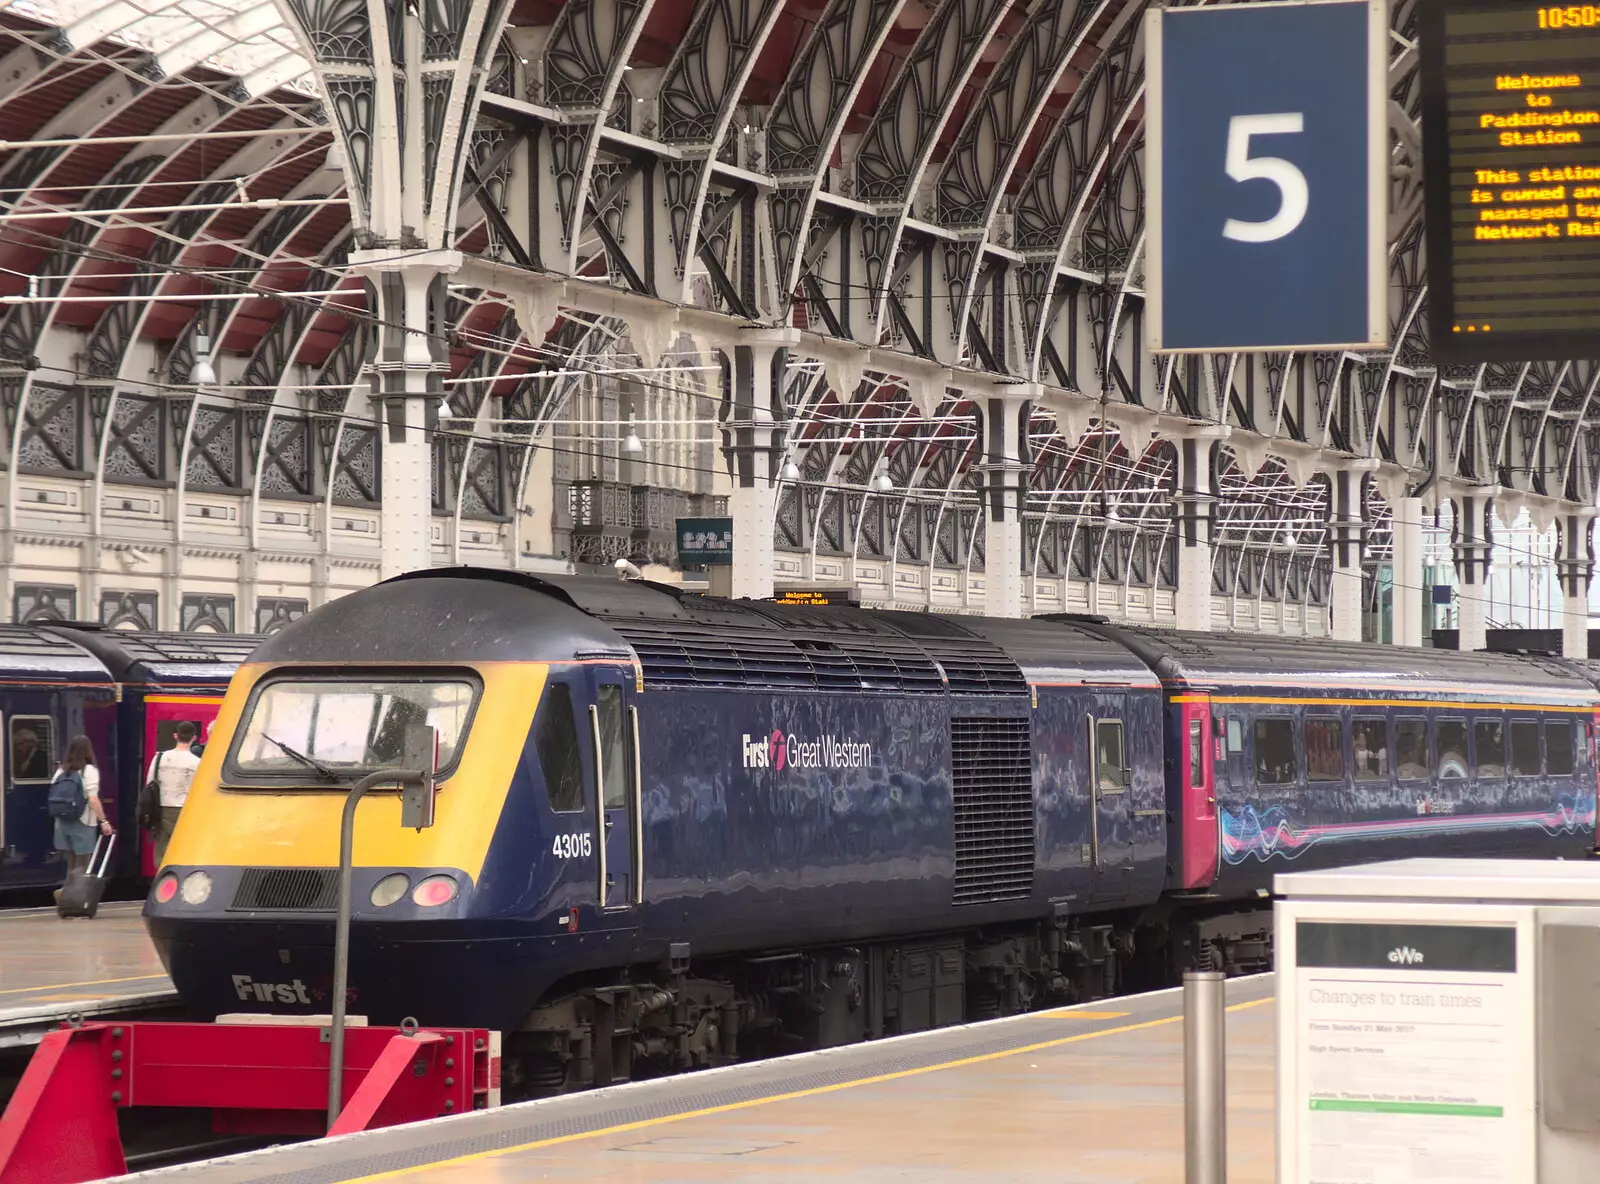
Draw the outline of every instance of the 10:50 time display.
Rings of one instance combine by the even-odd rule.
[[[1575,5],[1571,6],[1541,8],[1537,10],[1540,29],[1561,29],[1594,28],[1600,25],[1600,6],[1592,5]]]

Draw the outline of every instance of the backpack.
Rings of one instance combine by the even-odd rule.
[[[47,801],[47,812],[52,819],[79,821],[87,805],[87,794],[81,773],[73,770],[58,773],[49,790]]]
[[[137,823],[140,828],[147,831],[156,832],[160,830],[161,816],[159,775],[162,753],[157,753],[150,780],[142,786],[136,802]]]

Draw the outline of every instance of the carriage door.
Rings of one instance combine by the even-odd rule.
[[[640,786],[640,754],[634,698],[634,671],[626,668],[594,667],[588,725],[599,791],[596,797],[598,900],[602,911],[628,910],[642,901],[642,842]]]
[[[1095,872],[1093,900],[1110,901],[1124,898],[1129,893],[1129,882],[1134,869],[1131,806],[1131,770],[1128,762],[1124,713],[1125,697],[1121,695],[1099,695],[1087,722],[1090,761],[1090,782],[1093,807],[1091,819],[1091,858]]]

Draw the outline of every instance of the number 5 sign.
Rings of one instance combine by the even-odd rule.
[[[1148,325],[1151,349],[1164,351],[1382,347],[1387,341],[1387,6],[1379,0],[1316,0],[1151,10],[1145,28],[1149,88],[1146,124]]]

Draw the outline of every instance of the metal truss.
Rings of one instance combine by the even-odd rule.
[[[151,301],[108,303],[85,324],[62,302],[0,307],[0,390],[13,465],[119,483],[146,481],[323,504],[323,518],[380,504],[380,441],[370,403],[384,307],[349,255],[384,247],[461,251],[465,288],[428,296],[440,343],[444,428],[434,456],[434,512],[455,519],[445,550],[460,553],[466,522],[491,523],[515,562],[536,441],[562,413],[578,371],[625,351],[650,368],[679,332],[716,345],[755,325],[803,329],[787,401],[797,481],[783,483],[774,524],[776,547],[808,572],[874,570],[887,599],[938,604],[984,574],[980,407],[997,396],[1032,400],[1022,562],[1034,612],[1069,607],[1060,586],[1088,589],[1071,607],[1153,605],[1175,582],[1176,440],[1200,425],[1220,430],[1213,592],[1237,605],[1304,612],[1327,601],[1330,495],[1318,472],[1354,466],[1365,538],[1383,538],[1387,501],[1400,495],[1497,497],[1546,519],[1593,503],[1600,478],[1600,362],[1440,369],[1427,349],[1413,0],[1395,4],[1390,72],[1392,159],[1391,349],[1384,352],[1153,357],[1144,350],[1143,3],[1100,0],[1021,6],[1009,0],[946,0],[914,15],[903,0],[832,0],[812,22],[796,22],[778,0],[696,0],[676,15],[663,0],[567,0],[539,30],[508,24],[505,4],[450,0],[373,32],[357,0],[291,0],[294,27],[321,99],[261,84],[301,73],[275,49],[238,85],[185,74],[187,57],[104,40],[108,9],[85,10],[70,36],[18,23],[3,60],[27,67],[0,92],[0,110],[47,102],[55,112],[27,123],[36,139],[83,141],[0,155],[0,214],[61,206],[61,222],[13,223],[6,233],[44,238],[31,272],[49,295],[113,291]],[[198,337],[228,353],[232,396],[193,388]],[[283,127],[285,139],[243,139],[207,158],[173,134]],[[327,200],[353,213],[330,220],[311,206],[226,208],[242,177],[251,197]],[[390,200],[391,170],[413,150],[427,181]],[[148,244],[111,285],[92,281],[121,256],[130,227]],[[647,29],[672,29],[669,54],[650,56]],[[387,126],[420,140],[393,152],[377,141]],[[289,289],[294,300],[251,303],[237,293]],[[131,126],[149,143],[91,146]],[[210,291],[214,303],[158,304],[159,297]],[[254,16],[234,30],[283,46]],[[794,44],[772,75],[768,50],[786,36]]]

